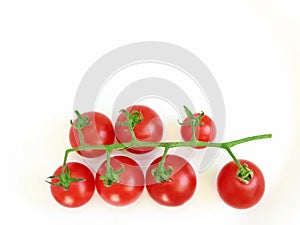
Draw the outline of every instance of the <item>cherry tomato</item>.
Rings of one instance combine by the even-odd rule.
[[[99,179],[102,175],[106,175],[106,161],[101,164],[96,174],[95,179],[95,183],[97,191],[101,198],[108,203],[115,206],[123,206],[128,205],[136,201],[141,195],[144,189],[144,175],[141,168],[137,162],[130,158],[125,156],[115,156],[110,159],[110,163],[111,167],[115,170],[121,169],[123,164],[125,170],[120,174],[119,179],[120,179],[118,183],[113,183],[110,187],[105,186],[103,180]]]
[[[135,110],[141,113],[143,117],[142,121],[134,127],[134,133],[137,139],[137,140],[147,142],[157,142],[161,141],[163,134],[163,125],[161,120],[159,116],[155,111],[150,108],[146,106],[140,105],[133,105],[135,106],[128,107],[125,111],[131,112]],[[123,122],[127,120],[126,116],[122,112],[117,119],[115,126],[116,139],[121,143],[131,142],[132,140],[131,134],[129,130],[128,126],[122,126],[117,123]],[[128,148],[127,150],[132,153],[139,154],[146,153],[151,151],[156,147],[136,147],[132,148]]]
[[[223,167],[219,173],[217,180],[217,186],[218,192],[223,201],[230,206],[238,209],[242,209],[249,208],[257,204],[263,196],[265,188],[265,184],[264,177],[262,173],[258,167],[253,163],[249,161],[245,160],[238,160],[242,165],[247,164],[249,168],[253,171],[254,175],[248,184],[241,181],[235,176],[238,170],[238,167],[234,161],[228,163]]]
[[[80,163],[76,162],[70,162],[66,164],[69,169],[71,178],[83,179],[84,180],[70,183],[69,188],[66,190],[61,186],[50,185],[52,195],[57,202],[62,205],[66,207],[73,208],[81,206],[88,202],[94,194],[95,187],[94,176],[88,167]],[[54,172],[54,176],[60,175],[62,171],[62,165]],[[61,181],[56,178],[51,178],[51,182],[55,184]]]
[[[161,157],[157,158],[152,162],[147,170],[146,175],[146,187],[149,194],[153,200],[162,205],[169,206],[178,206],[183,204],[189,200],[193,195],[195,191],[196,187],[196,175],[191,165],[183,158],[179,156],[173,155],[167,155],[164,166],[167,168],[170,166],[172,167],[172,172],[168,181],[157,183],[154,177],[151,172],[153,168],[157,167]]]
[[[213,121],[209,116],[205,115],[199,120],[204,124],[201,125],[197,125],[195,133],[196,138],[198,141],[207,142],[213,142],[216,136],[216,127]],[[184,141],[190,141],[192,138],[192,126],[190,125],[182,125],[180,128],[180,132],[182,137]],[[189,123],[190,119],[188,117],[184,119],[183,123]],[[198,149],[199,149],[207,147],[205,146],[200,146],[198,147],[194,147]],[[200,113],[195,113],[194,116],[196,117],[200,116]]]
[[[94,112],[90,111],[92,112],[87,112],[82,114],[83,117],[86,116],[89,118],[89,125],[83,128],[82,132],[85,144],[90,145],[104,145],[113,144],[115,136],[113,126],[111,120],[105,115],[99,112]],[[80,141],[79,137],[78,130],[72,126],[69,131],[69,139],[70,143],[73,148],[80,146]],[[90,158],[94,158],[105,154],[105,150],[86,150],[76,151],[82,156]],[[76,120],[73,122],[75,123],[78,121]]]

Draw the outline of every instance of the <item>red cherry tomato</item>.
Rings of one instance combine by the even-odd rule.
[[[74,162],[70,162],[66,164],[70,171],[71,178],[83,178],[83,181],[74,182],[70,183],[69,187],[66,191],[62,186],[51,185],[50,187],[52,195],[57,202],[62,205],[66,207],[73,208],[81,206],[88,202],[94,194],[95,187],[94,176],[88,167],[80,163]],[[62,165],[54,172],[54,176],[60,175],[62,171]],[[52,178],[51,181],[53,183],[58,183],[60,180],[56,178]]]
[[[212,119],[206,115],[204,115],[201,119],[200,121],[204,124],[202,125],[197,125],[195,135],[197,140],[199,141],[206,142],[213,142],[216,136],[216,127]],[[180,132],[182,137],[184,141],[188,141],[192,140],[192,126],[190,125],[182,125],[180,128]],[[191,121],[190,120],[188,117],[184,119],[183,123],[187,123]],[[194,147],[198,149],[205,148],[205,146],[201,146],[197,147]],[[197,117],[201,114],[199,113],[195,113],[194,116]]]
[[[254,175],[248,184],[241,181],[235,176],[238,170],[238,167],[234,161],[228,163],[223,167],[219,173],[217,180],[217,186],[218,192],[223,201],[230,206],[238,209],[242,209],[249,208],[257,204],[263,196],[265,188],[265,184],[264,177],[262,173],[258,167],[253,163],[249,161],[245,160],[238,160],[242,165],[247,164],[249,168],[253,171]]]
[[[105,186],[103,180],[99,179],[102,175],[106,175],[106,161],[101,164],[97,172],[95,179],[95,183],[97,191],[101,198],[108,203],[115,206],[123,206],[128,205],[136,201],[141,195],[144,189],[144,175],[141,168],[137,162],[130,158],[125,156],[113,156],[110,160],[111,167],[115,170],[117,170],[124,166],[124,171],[120,175],[120,181],[117,183],[113,183],[110,187]]]
[[[193,195],[195,191],[196,187],[196,175],[192,167],[184,158],[174,155],[167,155],[165,163],[165,167],[167,168],[171,166],[173,171],[170,175],[169,181],[157,183],[151,172],[153,168],[157,167],[161,157],[157,158],[152,162],[147,170],[146,175],[146,187],[149,194],[153,200],[162,205],[169,206],[178,206],[183,204],[187,202]]]
[[[90,145],[104,145],[113,144],[115,136],[113,126],[111,120],[105,115],[99,112],[87,112],[82,114],[83,117],[86,116],[89,118],[89,123],[90,125],[83,128],[82,132],[85,144]],[[72,126],[69,131],[69,139],[70,143],[73,148],[80,146],[80,141],[77,129]],[[90,158],[94,158],[105,154],[105,150],[86,150],[76,151],[82,156]],[[76,120],[73,122],[75,123],[78,121]]]
[[[155,111],[150,108],[146,106],[140,105],[135,105],[126,109],[126,111],[131,112],[135,110],[142,113],[143,118],[141,122],[137,124],[134,128],[134,133],[137,139],[137,140],[147,142],[157,142],[161,141],[163,134],[163,125],[161,120],[159,116]],[[117,125],[118,123],[123,122],[127,120],[126,116],[122,112],[117,119],[115,126],[115,130],[116,138],[120,143],[125,143],[133,141],[130,133],[128,126]],[[132,148],[128,148],[127,150],[132,153],[139,154],[146,153],[151,151],[156,147],[136,147]]]

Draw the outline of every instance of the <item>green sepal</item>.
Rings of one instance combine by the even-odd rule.
[[[45,181],[50,184],[54,186],[62,187],[65,189],[63,190],[68,190],[71,183],[80,182],[86,180],[83,178],[74,178],[70,176],[70,171],[68,167],[66,167],[65,171],[58,175],[49,176],[47,179],[57,179],[60,181],[56,183],[46,180]]]
[[[195,117],[194,116],[193,114],[188,107],[184,105],[184,109],[186,113],[187,117],[191,119]]]
[[[205,124],[200,120],[203,118],[204,114],[204,112],[202,111],[199,116],[195,117],[188,107],[186,106],[184,106],[184,111],[185,109],[186,114],[190,121],[188,122],[184,122],[186,123],[181,122],[178,120],[176,121],[180,124],[178,125],[184,126],[188,126],[190,125],[196,127],[198,125],[202,126],[203,125]]]
[[[168,169],[167,169],[163,166],[159,165],[159,166],[152,169],[151,172],[151,173],[154,177],[156,181],[156,182],[160,183],[162,182],[166,182],[170,180],[170,175],[173,171],[173,170],[172,166],[168,166]]]
[[[238,179],[242,182],[246,184],[249,184],[254,175],[254,172],[249,168],[247,164],[242,165],[242,168],[239,169],[236,174],[237,179]]]
[[[102,175],[100,176],[100,180],[102,180],[104,184],[104,186],[109,187],[115,183],[119,183],[120,181],[120,175],[124,170],[124,165],[122,164],[120,169],[116,170],[116,171],[111,167],[109,166],[107,169],[106,175]]]
[[[75,109],[75,113],[77,116],[77,120],[75,124],[72,120],[70,122],[72,126],[79,130],[83,129],[84,127],[92,125],[89,122],[89,118],[87,116],[83,116],[76,110]]]
[[[131,112],[129,112],[123,109],[119,111],[124,114],[127,119],[128,120],[124,122],[120,122],[116,124],[122,126],[126,125],[132,128],[132,129],[143,120],[143,116],[142,113],[137,111],[138,110],[134,110]]]

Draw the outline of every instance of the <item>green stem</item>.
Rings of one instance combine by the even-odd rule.
[[[231,147],[244,143],[256,140],[271,138],[273,136],[270,134],[264,134],[262,135],[252,136],[228,142],[219,143],[215,142],[203,142],[199,141],[193,142],[194,141],[182,142],[145,142],[139,141],[124,143],[116,143],[108,145],[104,145],[82,146],[78,148],[74,149],[74,151],[84,150],[99,149],[111,149],[111,151],[117,149],[123,149],[129,147],[127,146],[134,147],[161,147],[165,148],[167,147],[171,148],[180,147],[198,147],[202,146],[211,147],[221,148],[225,149],[227,147],[231,148]]]
[[[192,141],[195,142],[197,141],[196,134],[196,130],[197,124],[195,120],[193,120],[191,121],[192,129]]]
[[[83,136],[82,131],[81,129],[77,129],[78,131],[80,142],[80,146],[86,146],[86,144],[85,144]]]
[[[233,159],[239,168],[241,176],[245,176],[246,173],[249,172],[244,165],[241,165],[232,152],[230,148],[237,145],[251,141],[262,139],[270,138],[273,136],[270,134],[264,134],[260,135],[252,136],[228,142],[220,143],[207,142],[195,141],[192,140],[188,142],[142,142],[137,140],[127,143],[116,143],[108,145],[97,145],[93,146],[85,145],[75,148],[72,148],[65,151],[63,166],[67,165],[66,164],[69,153],[74,152],[81,150],[105,149],[107,153],[107,172],[106,176],[101,178],[106,182],[106,186],[110,186],[113,182],[117,182],[117,176],[123,171],[122,168],[116,171],[113,171],[110,165],[110,153],[114,150],[127,148],[128,146],[133,147],[161,147],[166,148],[162,157],[162,161],[160,164],[160,169],[164,167],[164,161],[166,157],[167,153],[170,148],[181,147],[196,147],[201,146],[221,148],[225,149],[230,155]],[[170,169],[165,171],[171,171],[171,167]]]
[[[165,147],[164,152],[162,156],[161,160],[159,164],[160,167],[164,167],[164,165],[168,151],[170,148],[169,147]]]
[[[236,146],[236,145],[251,141],[257,140],[261,139],[272,138],[272,134],[264,134],[262,135],[258,135],[244,138],[236,140],[229,142],[227,142],[227,145],[230,147]]]
[[[67,160],[69,153],[78,151],[81,149],[79,148],[70,148],[72,149],[68,149],[65,151],[63,163],[63,166],[64,168],[67,162]]]
[[[134,143],[138,140],[137,139],[134,132],[134,126],[133,128],[130,124],[128,127],[129,127],[129,131],[131,135],[132,139],[132,143]]]
[[[233,160],[236,164],[240,170],[243,170],[243,167],[233,153],[228,145],[229,144],[223,143],[221,147],[227,151],[232,158]]]

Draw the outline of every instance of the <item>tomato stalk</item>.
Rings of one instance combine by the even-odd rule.
[[[195,142],[191,141],[183,142],[185,141],[173,142],[146,142],[138,141],[138,140],[134,143],[130,142],[124,143],[116,143],[108,145],[88,145],[83,147],[81,146],[77,148],[72,148],[67,150],[67,151],[72,152],[83,150],[102,149],[109,149],[116,150],[125,149],[129,147],[127,146],[134,147],[163,147],[163,148],[167,147],[171,148],[182,147],[202,147],[200,146],[211,147],[221,148],[225,149],[225,146],[229,146],[231,147],[244,143],[256,140],[271,138],[273,134],[263,134],[261,135],[251,136],[244,138],[239,139],[235,141],[227,142],[205,142],[197,141]],[[238,143],[234,142],[238,141]],[[233,144],[235,145],[230,145]]]
[[[117,143],[109,145],[83,146],[66,150],[63,165],[66,165],[67,160],[69,153],[81,150],[105,149],[107,153],[107,164],[106,162],[107,169],[107,173],[106,175],[107,181],[106,185],[108,186],[112,185],[112,181],[117,182],[117,176],[121,174],[124,171],[122,170],[113,171],[110,165],[110,154],[113,150],[120,149],[125,149],[129,146],[134,147],[142,147],[146,146],[153,147],[161,147],[165,148],[162,159],[154,175],[158,183],[169,180],[167,176],[171,174],[171,168],[167,169],[164,168],[164,161],[166,157],[167,153],[170,148],[181,147],[199,147],[197,146],[215,147],[225,149],[233,159],[237,165],[239,169],[237,173],[237,178],[245,183],[249,183],[254,174],[251,171],[246,165],[241,165],[232,152],[230,147],[234,146],[251,141],[262,139],[270,138],[273,136],[270,134],[264,134],[260,135],[248,137],[229,142],[219,143],[194,141],[184,142],[144,142],[138,141],[126,143]]]

